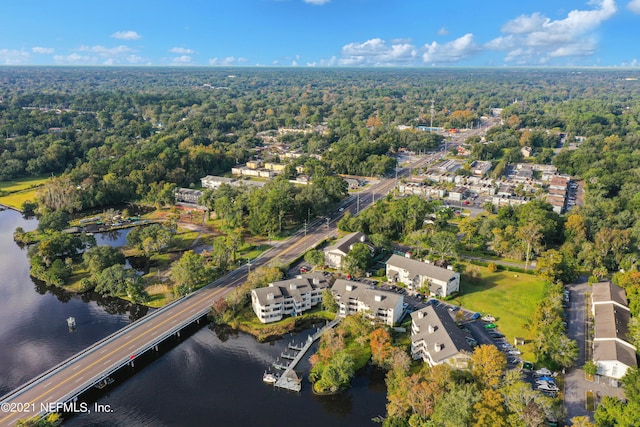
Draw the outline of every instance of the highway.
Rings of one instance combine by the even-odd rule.
[[[306,231],[302,230],[252,261],[250,266],[244,265],[204,288],[144,317],[37,377],[3,397],[0,403],[0,426],[11,426],[21,419],[48,412],[50,408],[73,399],[119,368],[135,361],[136,357],[155,346],[187,324],[207,314],[216,300],[223,297],[246,280],[249,268],[255,268],[268,263],[272,260],[279,259],[285,262],[293,260],[328,238],[336,235],[336,224],[346,210],[356,213],[358,196],[352,195],[340,204],[339,209],[328,217],[316,220],[309,224]],[[396,179],[385,178],[367,187],[359,196],[359,209],[364,209],[372,203],[374,196],[377,200],[395,187]],[[398,176],[408,173],[408,169],[401,169]],[[81,405],[75,409],[84,410]]]
[[[149,350],[190,323],[207,314],[215,301],[225,296],[246,279],[249,269],[258,267],[277,259],[288,263],[337,233],[336,224],[346,210],[354,213],[367,207],[374,201],[383,197],[396,186],[398,178],[408,175],[413,167],[421,167],[440,158],[440,152],[419,159],[408,168],[398,168],[396,179],[383,178],[367,187],[357,195],[352,195],[343,201],[330,216],[316,220],[287,240],[278,243],[271,249],[252,261],[250,266],[244,265],[204,288],[146,316],[79,353],[2,397],[0,404],[0,426],[12,426],[19,420],[35,415],[55,411],[56,405],[70,401],[121,367],[135,362],[136,357]],[[74,409],[85,410],[81,405]]]

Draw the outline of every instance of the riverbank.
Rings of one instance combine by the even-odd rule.
[[[240,331],[252,336],[259,342],[266,342],[276,340],[281,338],[285,335],[294,332],[298,332],[311,327],[318,322],[330,321],[336,318],[336,314],[319,308],[315,309],[296,317],[287,317],[277,322],[265,324],[260,322],[250,306],[246,306],[231,319],[222,319],[218,318],[212,314],[209,315],[210,320],[219,325],[227,326],[235,331]]]

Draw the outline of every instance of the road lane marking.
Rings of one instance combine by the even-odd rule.
[[[150,328],[147,330],[141,329],[128,331],[128,333],[117,338],[119,340],[134,332],[141,332],[136,336],[132,340],[139,341],[152,331],[156,330],[165,324],[177,317],[185,314],[192,307],[190,304],[176,312],[171,314],[167,319],[155,318],[140,326],[140,328]],[[49,392],[58,389],[75,378],[82,373],[94,367],[108,357],[120,351],[129,344],[128,339],[126,343],[114,349],[104,356],[86,366],[81,370],[69,376],[64,380],[57,383]],[[214,295],[225,292],[226,287],[219,287],[210,291]],[[0,419],[0,424],[9,419],[15,417],[15,413]],[[31,404],[43,398],[45,392],[30,401]],[[75,363],[80,364],[83,360],[92,355],[89,353]],[[149,326],[150,322],[159,321],[159,324]],[[53,377],[64,373],[64,369],[63,371],[56,373]],[[171,309],[176,309],[181,308],[179,304]],[[76,379],[75,383],[84,378],[84,376]],[[110,343],[115,343],[118,341],[114,341]],[[53,397],[49,396],[47,400]],[[17,396],[25,394],[22,393]],[[172,313],[170,311],[166,313]]]

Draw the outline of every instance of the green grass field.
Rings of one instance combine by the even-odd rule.
[[[523,337],[527,340],[532,340],[532,336],[524,327],[525,322],[532,317],[536,307],[543,297],[545,284],[542,280],[533,275],[515,273],[507,271],[491,272],[486,267],[479,267],[480,277],[474,281],[470,281],[467,277],[463,276],[461,283],[462,296],[455,298],[452,302],[474,311],[494,316],[497,320],[498,329],[505,335],[509,342],[513,342],[514,337]],[[533,354],[529,346],[524,345],[522,360],[533,360]]]
[[[8,206],[16,209],[20,209],[23,203],[28,200],[35,201],[36,192],[38,187],[43,185],[48,178],[46,177],[40,177],[38,178],[27,178],[0,182],[0,204]]]

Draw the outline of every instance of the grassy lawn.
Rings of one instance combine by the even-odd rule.
[[[27,178],[0,182],[0,204],[12,207],[16,209],[20,209],[23,203],[28,200],[34,201],[37,189],[37,187],[42,186],[49,177],[42,177],[38,178]]]
[[[231,322],[230,326],[252,335],[259,341],[264,341],[274,336],[280,336],[285,334],[294,330],[298,322],[307,321],[313,319],[323,319],[329,321],[335,319],[335,313],[322,310],[318,307],[311,310],[297,317],[286,317],[280,321],[266,324],[261,323],[249,305],[242,309]]]
[[[461,283],[462,295],[451,302],[474,311],[495,316],[499,330],[508,338],[509,342],[513,342],[514,337],[524,337],[526,341],[532,339],[530,333],[524,328],[524,324],[533,314],[537,305],[541,301],[544,291],[544,282],[536,276],[525,274],[520,274],[507,271],[491,272],[486,267],[479,267],[480,277],[474,281],[470,281],[467,277],[463,276]],[[522,360],[534,360],[532,351],[526,344],[523,349]]]

